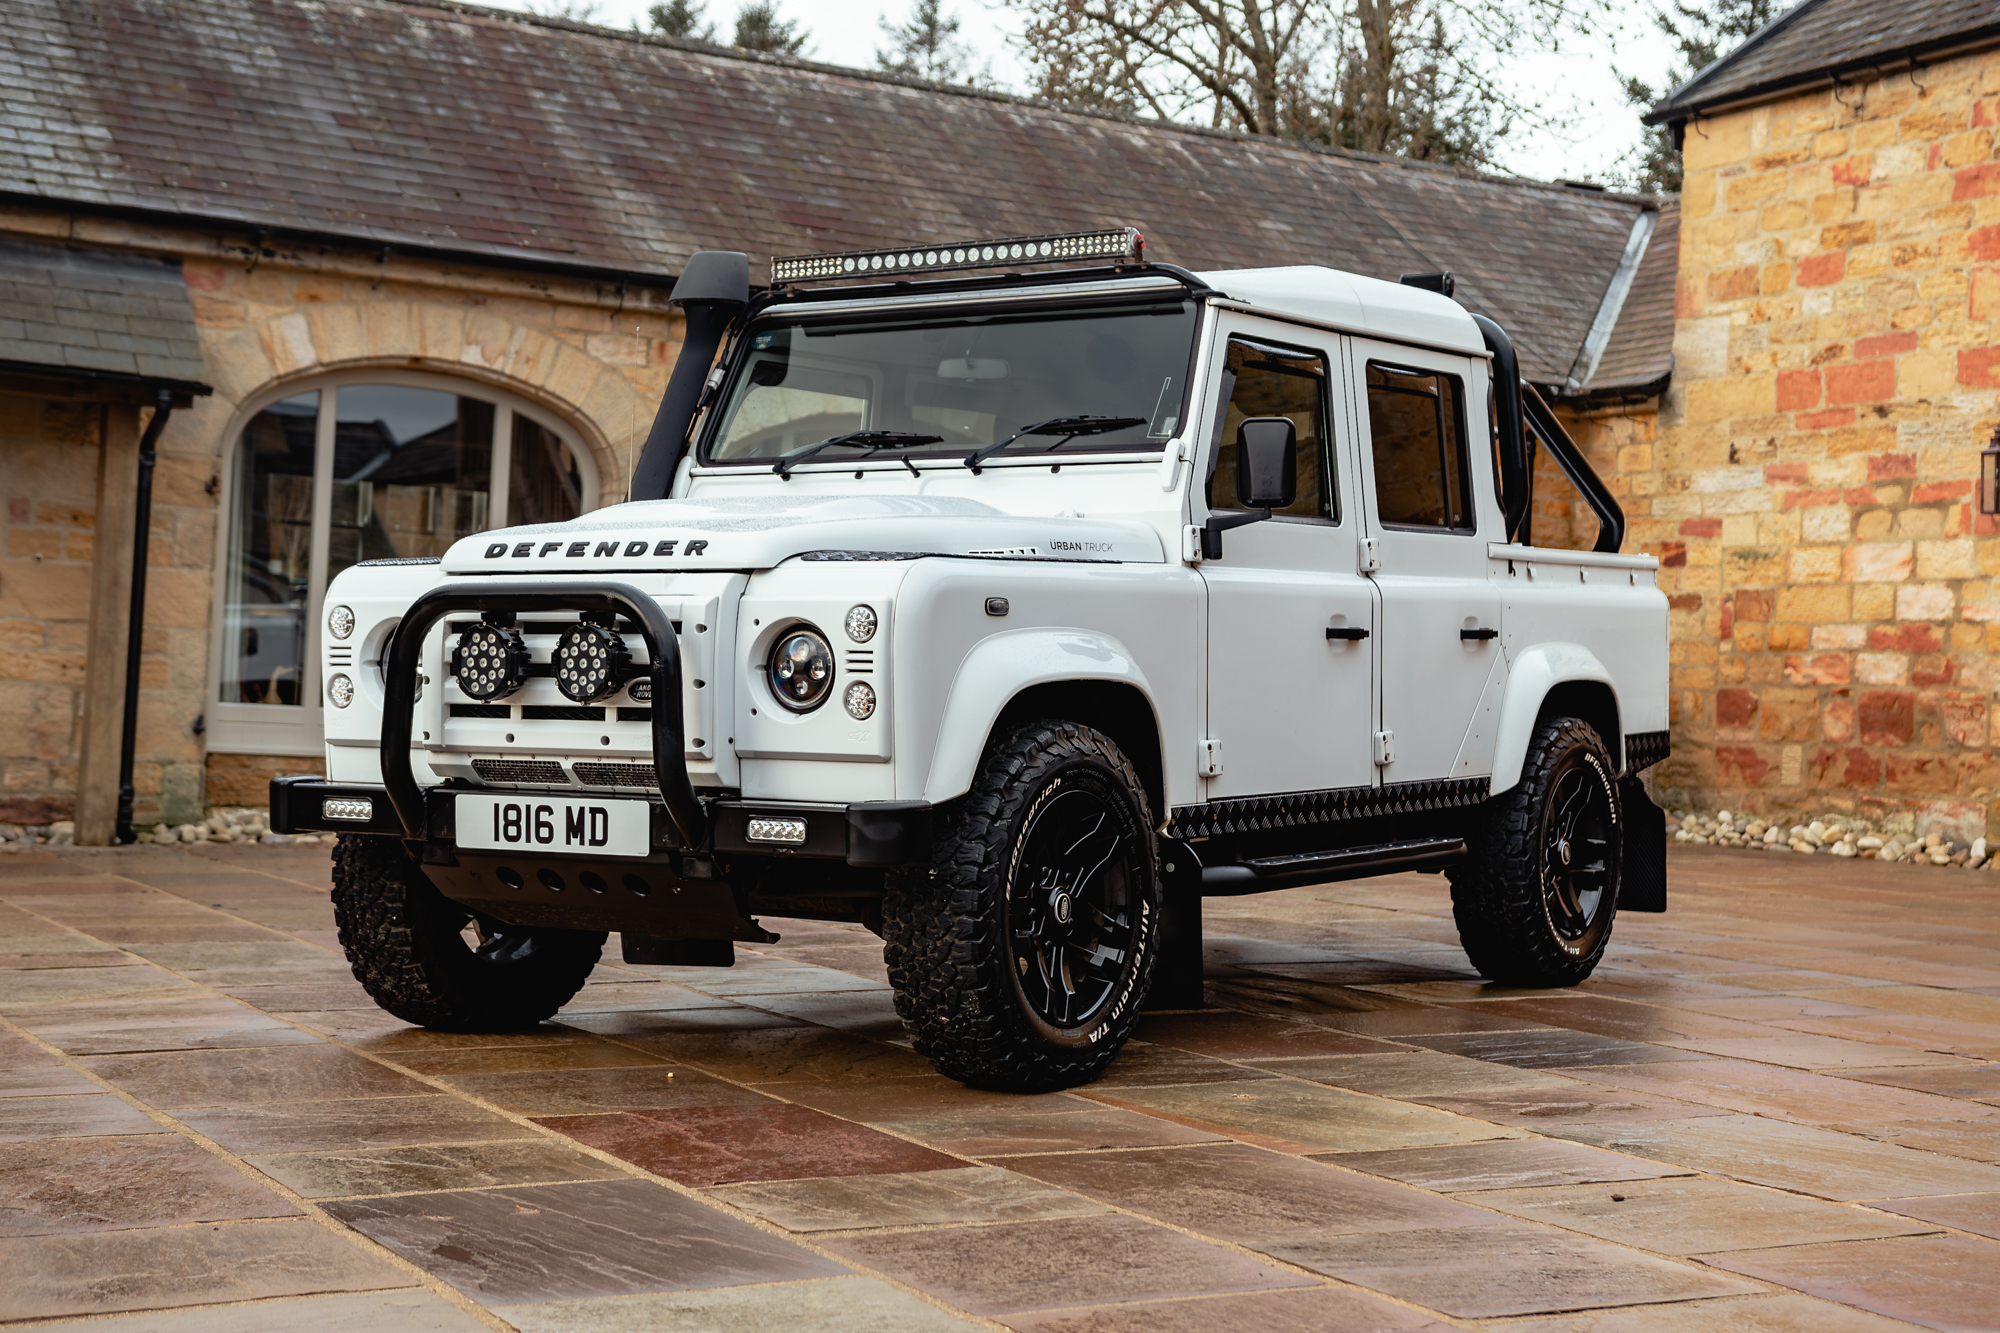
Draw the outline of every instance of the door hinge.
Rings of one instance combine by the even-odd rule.
[[[1203,738],[1198,743],[1198,772],[1200,776],[1213,778],[1221,775],[1224,770],[1222,750],[1222,742],[1215,738]]]
[[[1375,765],[1380,766],[1388,766],[1395,762],[1394,743],[1394,734],[1392,730],[1383,730],[1374,733],[1375,747]]]
[[[1202,540],[1203,528],[1197,525],[1188,525],[1183,527],[1183,540],[1182,559],[1189,564],[1198,563],[1202,558]]]
[[[1359,544],[1359,569],[1363,574],[1378,571],[1380,567],[1379,552],[1377,539],[1372,537],[1362,537]]]

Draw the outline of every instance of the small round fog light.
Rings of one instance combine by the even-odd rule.
[[[351,635],[356,623],[356,617],[350,608],[344,605],[335,605],[328,613],[328,630],[335,640],[345,640]]]
[[[872,639],[876,631],[878,623],[877,615],[872,608],[866,605],[857,605],[850,609],[845,618],[845,629],[847,634],[854,642],[865,643]]]
[[[866,681],[854,681],[847,688],[844,694],[844,705],[850,716],[856,720],[865,720],[871,716],[876,706],[876,696],[872,687]]]
[[[350,677],[343,673],[335,673],[328,678],[327,687],[329,700],[338,708],[346,708],[352,703],[355,693],[354,683]]]

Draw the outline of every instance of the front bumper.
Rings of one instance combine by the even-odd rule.
[[[866,802],[843,805],[798,803],[722,798],[705,802],[711,834],[709,853],[719,857],[757,856],[843,862],[855,868],[880,869],[926,864],[930,856],[933,808],[926,802]],[[329,782],[314,776],[275,777],[270,784],[270,827],[277,833],[355,833],[409,836],[385,786]],[[458,791],[433,788],[424,793],[422,838],[428,844],[451,848],[455,831],[454,806]],[[652,844],[656,852],[685,850],[664,805],[653,801]],[[782,843],[751,839],[752,820],[804,823],[803,841]],[[571,790],[561,794],[570,799],[588,799],[593,793]],[[563,857],[558,860],[583,865],[593,858]],[[605,800],[632,800],[636,797],[605,793]]]

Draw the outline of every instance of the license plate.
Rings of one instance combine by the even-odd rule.
[[[456,799],[457,844],[463,848],[580,855],[646,856],[650,849],[650,811],[646,801],[577,799],[517,795],[495,796],[460,794]]]

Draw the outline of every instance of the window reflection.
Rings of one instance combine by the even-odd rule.
[[[579,516],[583,511],[584,483],[580,465],[570,446],[554,433],[518,414],[513,417],[508,484],[510,526],[564,521]]]
[[[494,406],[484,401],[442,391],[393,385],[343,386],[335,392],[334,481],[331,499],[328,578],[363,559],[441,555],[458,539],[487,528]]]
[[[236,457],[231,528],[223,608],[225,635],[220,696],[227,703],[299,705],[310,572],[314,449],[319,394],[309,392],[277,402],[256,415],[246,427]]]

